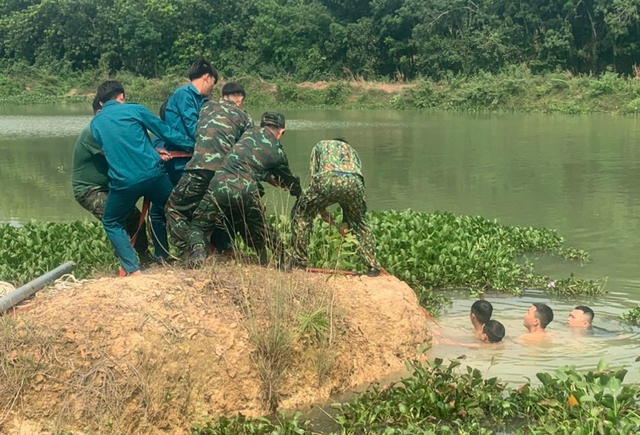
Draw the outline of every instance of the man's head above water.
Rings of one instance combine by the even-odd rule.
[[[470,314],[470,318],[472,323],[476,329],[481,330],[481,326],[488,322],[491,318],[493,308],[491,303],[487,301],[483,300],[478,300],[472,304]]]
[[[592,309],[586,306],[576,306],[570,313],[567,320],[567,324],[570,328],[583,329],[587,329],[591,328],[593,319],[595,315]]]
[[[531,332],[543,332],[547,326],[553,319],[553,312],[551,308],[545,304],[541,303],[534,303],[525,314],[523,320],[523,325]]]
[[[505,330],[504,326],[501,322],[494,320],[489,320],[484,324],[483,328],[483,332],[480,338],[483,341],[493,343],[501,342],[505,335]]]

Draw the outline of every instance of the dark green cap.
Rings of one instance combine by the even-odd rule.
[[[273,112],[266,112],[262,115],[261,122],[261,126],[266,126],[278,128],[285,128],[285,117],[281,113]]]

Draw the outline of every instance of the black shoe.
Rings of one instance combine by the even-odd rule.
[[[373,267],[369,267],[367,270],[366,275],[369,277],[378,277],[380,274],[380,270],[377,268]]]
[[[201,268],[205,265],[206,255],[204,249],[195,249],[190,255],[187,262],[189,268],[194,269]]]
[[[293,268],[297,269],[306,270],[308,266],[307,262],[301,261],[297,261],[293,263]]]

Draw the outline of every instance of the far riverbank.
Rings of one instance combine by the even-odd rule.
[[[220,82],[239,81],[248,91],[248,106],[290,108],[385,109],[431,109],[453,111],[492,112],[559,113],[569,114],[602,113],[621,115],[635,115],[640,113],[640,80],[636,77],[622,77],[613,73],[606,73],[600,77],[571,75],[568,71],[535,76],[525,67],[513,67],[499,74],[484,74],[471,77],[451,76],[439,81],[427,79],[410,82],[370,82],[354,78],[324,82],[308,82],[298,83],[288,80],[265,81],[258,77],[223,77]],[[28,104],[89,101],[99,83],[107,79],[118,79],[124,84],[131,102],[164,101],[176,87],[186,83],[186,78],[175,75],[150,79],[124,72],[111,76],[98,70],[70,73],[63,77],[43,69],[21,66],[0,71],[0,104]],[[220,85],[213,92],[219,92]]]

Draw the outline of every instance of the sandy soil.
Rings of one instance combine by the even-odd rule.
[[[347,83],[353,88],[360,88],[364,90],[379,90],[391,94],[398,93],[405,89],[415,87],[416,83],[392,82],[387,83],[383,82],[373,82],[361,80],[352,80]],[[322,90],[333,84],[338,83],[336,82],[316,81],[318,82],[302,82],[296,85],[303,88],[307,88],[315,90]]]
[[[293,409],[324,401],[328,397],[377,380],[400,369],[406,359],[417,358],[417,347],[432,340],[426,320],[411,289],[396,277],[335,277],[298,271],[286,274],[254,266],[220,265],[205,271],[157,270],[136,278],[103,278],[41,291],[25,310],[0,318],[0,434],[41,434],[67,430],[74,433],[187,434],[191,423],[220,414],[262,415],[268,411],[266,386],[273,387],[272,396],[280,409]],[[271,339],[276,323],[289,339],[284,367],[276,381],[266,382],[257,342]],[[316,337],[303,320],[320,312],[327,322]]]

